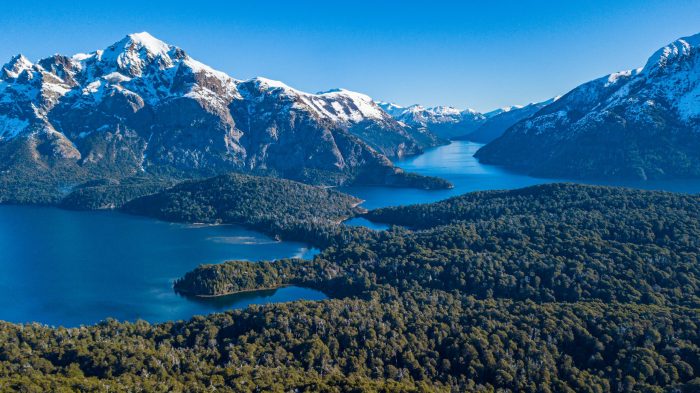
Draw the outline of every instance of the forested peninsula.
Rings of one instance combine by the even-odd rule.
[[[431,204],[388,208],[367,212],[367,218],[396,225],[387,231],[347,228],[337,233],[319,255],[309,261],[239,262],[201,266],[178,281],[175,287],[190,294],[215,295],[233,291],[296,284],[322,289],[331,298],[323,301],[274,304],[156,325],[107,321],[96,326],[68,329],[29,325],[2,324],[0,335],[0,376],[6,387],[34,392],[59,387],[92,391],[201,391],[210,390],[238,392],[281,391],[332,392],[490,392],[494,391],[543,392],[696,392],[700,386],[700,262],[700,200],[697,196],[567,184],[549,184],[517,190],[472,193]]]

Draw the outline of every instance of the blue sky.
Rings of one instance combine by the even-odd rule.
[[[166,2],[122,0],[112,5],[101,2],[15,2],[4,4],[0,17],[0,64],[19,52],[34,60],[55,53],[70,54],[103,48],[132,32],[147,31],[161,39],[184,49],[195,58],[240,79],[261,76],[280,80],[299,89],[312,92],[338,87],[364,92],[376,98],[405,104],[450,105],[484,111],[503,106],[542,100],[564,93],[582,82],[619,70],[640,67],[656,49],[682,36],[700,33],[700,0],[534,1],[415,2],[349,1],[183,1],[171,0]]]

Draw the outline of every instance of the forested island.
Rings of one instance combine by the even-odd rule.
[[[237,262],[201,266],[177,281],[176,289],[191,294],[212,296],[243,290],[298,284],[324,290],[330,300],[267,305],[161,324],[105,322],[95,326],[68,329],[29,325],[2,324],[0,331],[0,378],[6,388],[28,391],[43,391],[61,388],[90,391],[206,391],[256,392],[263,391],[354,392],[512,391],[525,392],[694,392],[700,390],[700,197],[687,195],[568,184],[551,184],[510,191],[477,192],[430,204],[387,208],[367,212],[366,218],[396,225],[381,233],[361,228],[328,230],[325,250],[311,261]],[[218,217],[204,212],[190,217]]]

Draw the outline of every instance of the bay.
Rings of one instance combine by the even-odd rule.
[[[172,282],[201,263],[217,263],[232,259],[269,260],[294,256],[310,258],[318,251],[296,242],[279,242],[257,232],[230,225],[215,226],[175,224],[112,212],[78,212],[44,207],[22,206],[0,206],[0,320],[22,323],[34,321],[51,325],[73,326],[95,323],[108,317],[131,321],[142,319],[152,322],[187,319],[195,315],[258,304],[289,301],[302,299],[317,300],[326,298],[321,292],[305,288],[287,287],[269,291],[251,292],[214,299],[200,300],[180,296],[173,291]]]
[[[274,240],[257,232],[230,225],[216,226],[175,224],[112,212],[77,212],[44,207],[20,206],[0,206],[0,319],[12,322],[38,322],[51,325],[75,326],[94,323],[109,317],[131,321],[142,319],[152,322],[186,319],[196,315],[261,304],[301,300],[318,300],[327,298],[322,292],[293,286],[271,290],[244,293],[212,299],[194,299],[180,296],[173,291],[172,282],[201,263],[218,263],[232,259],[255,260],[270,260],[288,257],[310,258],[319,251],[300,243]],[[397,165],[407,171],[445,178],[454,184],[454,189],[433,191],[382,187],[345,187],[340,190],[364,199],[363,206],[369,209],[386,206],[433,202],[472,191],[519,188],[544,183],[570,181],[566,179],[543,179],[510,172],[498,167],[481,164],[472,156],[482,145],[465,141],[456,141],[417,156],[397,161]],[[588,182],[592,184],[616,185],[644,189],[653,189],[687,193],[700,193],[700,181],[696,180],[664,181]],[[346,221],[347,225],[366,226],[379,231],[388,227],[359,217]]]

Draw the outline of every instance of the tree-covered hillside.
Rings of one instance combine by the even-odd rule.
[[[191,294],[214,295],[294,283],[324,290],[331,299],[318,302],[299,302],[262,306],[158,325],[107,322],[93,327],[64,329],[6,324],[0,329],[0,377],[9,388],[28,391],[60,387],[88,390],[198,391],[213,389],[220,391],[391,392],[494,392],[696,392],[700,387],[700,246],[700,201],[698,197],[612,188],[554,184],[509,191],[475,193],[432,204],[382,209],[367,214],[372,219],[409,226],[381,232],[350,228],[326,232],[334,241],[313,261],[231,262],[220,265],[203,265],[178,281],[177,289]]]
[[[130,213],[149,216],[168,221],[183,222],[241,224],[273,235],[300,240],[310,240],[313,228],[320,227],[333,226],[348,217],[364,211],[357,206],[361,201],[354,197],[330,189],[283,179],[236,174],[227,174],[203,180],[186,181],[159,193],[136,199],[126,204],[122,209]]]

